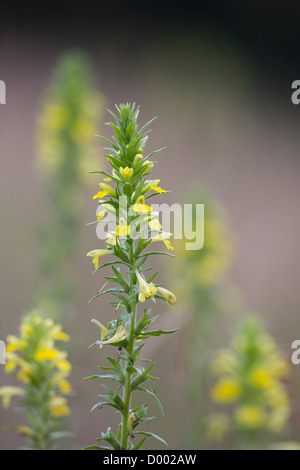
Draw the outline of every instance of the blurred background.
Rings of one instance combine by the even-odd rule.
[[[1,277],[0,340],[17,333],[21,316],[36,306],[50,279],[54,280],[63,272],[68,285],[60,298],[64,301],[60,319],[70,336],[69,357],[73,365],[71,380],[74,392],[70,399],[72,413],[68,426],[75,436],[64,444],[65,448],[79,449],[91,443],[110,425],[114,428],[118,420],[112,411],[103,409],[90,414],[100,386],[93,381],[85,382],[83,378],[94,373],[105,360],[105,350],[88,349],[97,333],[89,320],[96,318],[105,323],[114,313],[104,297],[93,303],[87,303],[103,283],[101,272],[93,277],[88,251],[102,246],[96,235],[95,226],[85,226],[95,218],[96,206],[92,197],[97,191],[99,179],[97,175],[84,176],[87,170],[108,169],[103,153],[104,142],[92,136],[94,132],[110,137],[110,129],[103,124],[110,119],[106,109],[123,102],[135,102],[141,107],[140,122],[144,123],[154,116],[147,151],[167,146],[159,155],[152,177],[160,179],[162,188],[173,190],[162,199],[168,203],[182,202],[204,203],[208,215],[204,247],[190,259],[178,244],[178,258],[156,259],[161,281],[176,293],[178,301],[175,310],[165,312],[164,303],[157,304],[155,314],[161,314],[157,326],[181,329],[174,336],[155,339],[145,347],[145,354],[156,362],[155,373],[160,379],[154,385],[165,410],[165,416],[161,418],[153,405],[157,419],[151,423],[151,430],[166,439],[171,449],[225,448],[236,445],[229,441],[211,443],[206,437],[206,423],[212,409],[210,364],[217,350],[229,346],[242,319],[251,311],[257,314],[289,365],[290,371],[285,383],[290,402],[287,430],[269,437],[269,444],[280,442],[300,442],[299,371],[290,361],[292,341],[300,337],[299,310],[300,255],[297,246],[300,228],[298,203],[300,194],[299,177],[300,169],[299,108],[291,103],[291,83],[299,78],[298,56],[300,41],[298,22],[299,4],[263,1],[231,0],[227,2],[179,2],[137,1],[59,4],[55,2],[8,2],[0,8],[0,79],[6,83],[6,105],[0,105]],[[81,123],[73,133],[85,136],[78,146],[97,146],[92,158],[85,159],[85,151],[78,152],[76,163],[84,175],[83,179],[69,178],[77,184],[67,196],[72,217],[72,231],[66,232],[67,240],[54,242],[65,244],[55,266],[41,262],[41,248],[52,247],[50,237],[60,231],[51,221],[64,196],[54,199],[58,177],[51,165],[51,142],[42,146],[44,126],[57,130],[58,124],[42,116],[50,101],[58,98],[60,92],[49,93],[59,82],[57,69],[68,53],[81,54],[89,65],[84,66],[83,82],[94,94],[95,114],[86,117],[90,124]],[[19,418],[14,409],[0,410],[0,449],[16,449],[22,440],[6,427]],[[0,385],[14,383],[0,365]],[[51,310],[54,297],[48,290],[48,301],[42,305]],[[74,92],[78,99],[87,92],[81,87]],[[50,167],[38,164],[46,153]],[[161,448],[149,440],[148,447]],[[76,150],[69,148],[70,160]],[[78,68],[73,77],[82,75]],[[228,416],[235,411],[225,409]]]

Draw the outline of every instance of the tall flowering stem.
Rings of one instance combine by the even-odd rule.
[[[153,212],[148,200],[154,196],[167,192],[159,186],[160,181],[147,179],[154,165],[151,157],[160,151],[156,151],[144,157],[145,146],[148,135],[147,128],[151,121],[140,129],[137,122],[139,111],[135,106],[127,103],[116,107],[118,115],[111,113],[116,123],[108,122],[114,131],[113,140],[102,138],[111,145],[105,155],[112,168],[112,172],[94,171],[106,177],[100,184],[100,190],[93,198],[99,200],[99,208],[96,223],[107,223],[110,229],[106,239],[106,247],[92,250],[86,255],[91,257],[96,271],[108,266],[112,267],[113,275],[105,277],[106,281],[102,289],[93,297],[92,301],[105,294],[114,295],[117,300],[110,302],[119,315],[105,326],[97,319],[91,320],[100,327],[101,338],[94,343],[102,347],[108,345],[114,346],[118,349],[117,359],[107,356],[110,366],[101,368],[110,372],[105,375],[94,375],[86,379],[111,379],[119,384],[114,390],[103,384],[106,394],[100,396],[101,400],[92,407],[92,411],[105,405],[113,407],[122,417],[116,436],[109,427],[98,440],[107,442],[110,446],[90,446],[86,449],[108,449],[124,450],[141,448],[147,437],[151,436],[165,443],[163,439],[153,433],[140,429],[141,424],[153,418],[146,417],[148,404],[141,404],[133,407],[133,391],[143,392],[155,400],[162,412],[162,406],[155,394],[143,386],[144,382],[157,379],[150,374],[154,364],[146,368],[138,364],[152,361],[141,358],[140,354],[146,338],[172,333],[177,330],[148,330],[149,327],[157,317],[151,318],[151,308],[146,309],[139,315],[138,304],[159,299],[166,301],[171,308],[177,299],[173,293],[154,282],[158,271],[146,279],[146,274],[154,268],[143,266],[150,255],[157,254],[165,254],[173,256],[169,251],[173,249],[170,242],[172,234],[163,232],[157,214]],[[159,241],[163,242],[168,251],[146,251],[149,245]],[[108,255],[113,256],[113,260],[100,265],[101,258]],[[133,445],[134,435],[142,435],[141,440]],[[113,285],[111,288],[103,289],[109,281]]]
[[[41,112],[38,118],[36,145],[37,158],[36,162],[39,175],[43,184],[44,198],[44,210],[38,230],[38,242],[37,259],[42,279],[42,284],[38,294],[34,293],[34,302],[57,319],[65,318],[73,309],[72,276],[70,264],[79,243],[78,235],[81,222],[81,210],[85,188],[92,183],[87,172],[97,161],[97,147],[93,137],[99,124],[103,99],[101,94],[95,89],[92,67],[84,53],[75,50],[64,53],[59,59],[51,76],[50,83],[41,100]]]
[[[50,318],[35,309],[23,318],[20,325],[20,332],[18,336],[12,335],[7,336],[7,361],[5,367],[5,372],[14,375],[21,386],[4,385],[0,390],[4,408],[8,408],[12,399],[17,400],[17,404],[23,412],[25,423],[19,424],[12,427],[25,439],[31,450],[51,450],[59,448],[57,438],[67,437],[68,433],[62,432],[61,428],[64,418],[69,415],[71,410],[68,405],[67,396],[71,391],[71,385],[67,379],[70,373],[71,365],[67,358],[67,352],[59,347],[60,342],[70,341],[69,335],[63,332],[60,324],[56,323]]]

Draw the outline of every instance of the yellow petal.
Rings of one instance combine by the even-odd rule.
[[[166,299],[169,307],[172,309],[176,301],[177,300],[175,294],[170,291],[169,290],[162,287],[158,287],[157,289],[159,293],[163,295]]]
[[[92,197],[94,198],[92,199],[100,198],[100,199],[104,197],[108,194],[110,194],[106,191],[100,191]]]

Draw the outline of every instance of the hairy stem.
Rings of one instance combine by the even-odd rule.
[[[124,395],[124,404],[125,406],[122,421],[121,448],[126,451],[128,447],[128,433],[127,424],[129,416],[130,405],[131,401],[131,373],[128,369],[131,364],[131,356],[133,351],[134,345],[134,334],[136,319],[136,300],[133,300],[131,304],[131,323],[127,350],[128,356],[125,366],[125,372]],[[136,277],[134,271],[134,263],[135,265],[134,254],[133,241],[132,239],[129,241],[130,245],[130,264],[131,268],[130,277],[130,297],[133,293],[135,284]]]

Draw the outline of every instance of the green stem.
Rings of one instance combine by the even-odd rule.
[[[125,369],[124,397],[123,397],[125,405],[122,420],[122,424],[121,445],[122,450],[128,450],[128,431],[127,424],[129,416],[130,405],[131,401],[131,372],[128,371],[128,367],[134,364],[131,364],[131,356],[133,351],[134,345],[134,334],[136,318],[136,300],[132,300],[131,311],[132,312],[130,331],[128,340],[127,355],[127,359]],[[134,240],[130,239],[130,263],[131,267],[130,280],[130,290],[129,295],[132,296],[135,284],[135,279],[134,266],[135,262],[134,257],[133,241]]]

